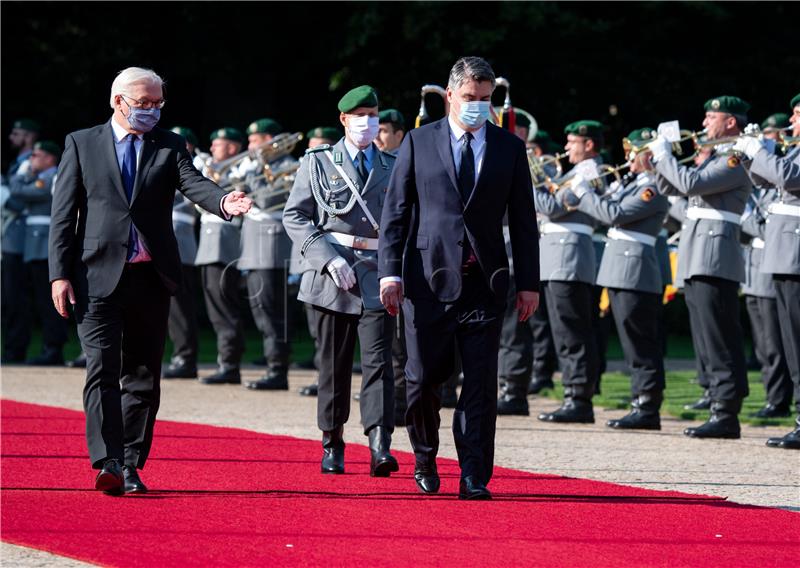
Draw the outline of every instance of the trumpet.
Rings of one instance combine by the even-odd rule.
[[[263,142],[257,146],[218,163],[214,164],[211,157],[207,158],[205,166],[212,180],[218,183],[224,174],[241,163],[248,158],[257,160],[266,166],[270,162],[274,161],[291,153],[299,142],[305,137],[300,131],[294,133],[282,133],[277,135],[270,140]]]
[[[425,99],[427,94],[437,94],[441,96],[444,102],[445,114],[446,116],[449,111],[449,107],[445,88],[434,84],[424,84],[421,89],[421,101],[419,110],[415,122],[415,128],[420,127],[423,123],[427,123],[430,119],[426,106]]]
[[[702,137],[707,133],[707,128],[699,131],[680,130],[680,135],[679,139],[672,143],[672,153],[678,159],[678,163],[682,164],[692,161],[703,147]],[[635,146],[627,137],[622,140],[625,155],[629,161],[633,161],[640,154],[651,151],[651,146],[653,141],[641,146]],[[691,141],[694,149],[689,155],[684,156],[685,152],[682,143]]]

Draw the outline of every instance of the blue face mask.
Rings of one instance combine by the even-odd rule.
[[[129,113],[126,117],[132,129],[141,132],[148,132],[152,130],[159,121],[160,117],[160,109],[155,108],[147,110],[140,108],[136,108],[128,105]],[[127,106],[127,101],[125,101]]]
[[[489,101],[469,101],[467,102],[462,102],[459,114],[459,120],[468,127],[473,128],[477,128],[483,125],[489,118],[491,109]]]

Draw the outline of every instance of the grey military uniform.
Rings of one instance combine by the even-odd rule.
[[[742,286],[742,293],[746,295],[769,298],[775,298],[775,289],[771,274],[766,273],[761,270],[765,247],[765,231],[769,205],[778,199],[777,191],[773,188],[758,188],[751,199],[750,205],[742,216],[742,232],[751,238],[749,244],[742,248],[745,260],[745,280]]]
[[[228,222],[216,215],[208,212],[203,212],[201,216],[200,236],[197,253],[194,264],[198,266],[216,264],[228,265],[237,261],[240,256],[240,236],[242,221],[241,217],[235,217]],[[227,179],[220,184],[225,185]]]
[[[198,245],[195,233],[195,227],[198,217],[197,211],[193,203],[183,196],[180,192],[176,192],[173,204],[173,210],[172,214],[173,228],[177,242],[181,264],[193,266],[197,255]]]
[[[12,205],[25,214],[21,218],[23,223],[22,250],[24,263],[36,260],[46,260],[48,256],[48,242],[52,197],[51,188],[57,171],[55,167],[39,174],[29,174],[22,176],[15,176],[11,179],[10,188],[10,198],[7,205]]]

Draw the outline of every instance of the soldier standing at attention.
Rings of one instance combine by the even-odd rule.
[[[284,211],[283,223],[293,242],[300,243],[304,266],[298,299],[311,304],[317,313],[317,332],[321,355],[318,397],[318,425],[322,432],[323,455],[321,469],[323,473],[344,473],[344,450],[343,427],[349,417],[353,357],[356,339],[360,340],[363,371],[359,402],[364,433],[368,436],[371,454],[370,471],[371,476],[387,476],[398,470],[397,460],[390,454],[391,434],[394,428],[393,381],[391,359],[392,319],[380,302],[377,259],[379,220],[395,158],[377,149],[373,142],[378,132],[378,99],[375,90],[366,85],[350,90],[339,102],[340,120],[347,134],[332,147],[324,145],[308,150]]]

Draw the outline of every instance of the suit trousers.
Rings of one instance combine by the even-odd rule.
[[[788,407],[792,400],[792,382],[783,348],[777,303],[777,299],[747,295],[744,300],[750,321],[755,352],[761,368],[762,381],[766,392],[766,399],[769,404]]]
[[[363,310],[360,316],[337,312],[315,306],[320,363],[318,379],[317,415],[320,431],[332,431],[348,422],[350,410],[352,370],[355,345],[358,338],[361,348],[362,381],[359,400],[362,426],[365,434],[375,426],[383,426],[391,433],[394,428],[394,412],[393,379],[391,360],[391,338],[393,326],[392,319],[385,310]]]
[[[228,266],[219,263],[201,266],[201,273],[202,282],[208,315],[217,337],[218,363],[222,369],[234,369],[239,368],[244,348],[244,327],[239,293],[240,273],[235,266]]]
[[[408,358],[406,369],[408,409],[406,415],[408,433],[418,464],[432,464],[438,452],[441,399],[440,386],[454,374],[456,345],[462,361],[464,381],[453,419],[453,434],[463,477],[474,475],[487,484],[491,478],[493,469],[495,429],[497,413],[497,365],[504,305],[496,301],[482,273],[476,270],[462,277],[462,292],[455,303],[445,303],[432,299],[404,299],[405,330]]]
[[[80,299],[76,309],[79,338],[87,359],[87,376],[83,396],[86,419],[86,435],[90,458],[94,468],[99,469],[105,459],[114,458],[141,469],[145,465],[152,443],[153,429],[160,401],[161,363],[165,346],[170,297],[159,275],[150,262],[126,265],[119,282],[110,296],[102,298],[93,297]]]
[[[197,272],[195,266],[182,264],[182,286],[172,298],[170,304],[168,327],[169,336],[173,344],[172,362],[196,367],[198,354],[198,326],[195,302],[195,295]]]
[[[47,353],[51,352],[62,353],[63,347],[67,341],[68,329],[68,321],[61,317],[55,309],[52,299],[48,264],[48,260],[37,260],[26,263],[33,290],[34,304],[42,326],[42,352]],[[27,294],[27,290],[22,291]]]
[[[684,292],[687,306],[694,314],[691,321],[693,333],[697,333],[698,356],[701,360],[702,367],[709,380],[709,388],[712,400],[718,401],[741,400],[749,394],[744,351],[743,333],[740,320],[738,294],[739,283],[731,280],[705,276],[693,276],[685,281]]]
[[[634,397],[644,393],[661,393],[665,387],[664,361],[660,331],[660,321],[662,317],[661,294],[609,288],[608,293],[617,330],[628,367],[631,372],[631,391]]]
[[[289,334],[289,327],[288,300],[286,286],[286,274],[283,268],[277,269],[255,269],[247,271],[246,280],[250,307],[255,323],[263,338],[263,351],[269,368],[284,371],[288,370],[290,349],[288,340]]]
[[[525,399],[532,374],[537,379],[551,379],[556,367],[556,353],[548,319],[546,299],[541,294],[539,306],[533,316],[525,322],[519,322],[516,307],[516,290],[512,279],[509,288],[501,335],[499,358],[499,376],[506,381],[508,395],[516,394]]]
[[[778,317],[780,325],[782,339],[789,371],[794,387],[795,407],[800,414],[800,275],[776,275],[772,276],[776,289]]]
[[[3,357],[15,360],[21,360],[25,358],[31,335],[30,305],[28,280],[22,254],[16,254],[3,252],[0,269],[2,280],[2,287],[0,291],[2,298],[2,323]]]
[[[596,342],[593,333],[593,312],[598,309],[594,299],[594,286],[588,283],[569,281],[547,281],[542,283],[548,307],[548,314],[562,375],[562,382],[565,387],[581,387],[585,392],[585,397],[590,397],[593,393],[599,377],[599,366]]]
[[[686,302],[689,319],[690,331],[696,366],[697,382],[699,386],[706,390],[710,388],[710,381],[709,376],[704,367],[704,362],[700,355],[702,348],[699,342],[699,328],[700,324],[698,320],[699,315],[691,309],[689,309],[689,301],[685,299],[685,291],[684,298]]]

